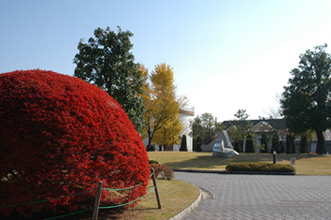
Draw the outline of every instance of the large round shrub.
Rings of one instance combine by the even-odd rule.
[[[0,206],[30,202],[60,197],[94,189],[99,181],[103,181],[104,188],[124,188],[143,183],[136,188],[122,192],[117,192],[115,196],[103,190],[102,202],[110,204],[123,203],[137,198],[145,193],[149,177],[148,157],[145,148],[139,135],[125,113],[117,102],[105,92],[97,87],[77,78],[49,71],[35,70],[19,71],[0,74],[0,183]],[[14,207],[0,208],[0,214],[9,215],[12,211],[28,216],[33,213],[49,209],[57,210],[65,206],[71,209],[85,208],[91,205],[88,201],[95,197],[97,191],[93,190],[78,196],[54,200],[44,203]]]

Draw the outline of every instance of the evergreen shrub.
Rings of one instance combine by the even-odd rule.
[[[279,164],[266,163],[256,162],[244,162],[242,163],[231,163],[226,166],[226,170],[229,171],[238,171],[257,172],[295,172],[295,168],[291,165]]]

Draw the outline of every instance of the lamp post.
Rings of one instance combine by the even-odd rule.
[[[276,163],[277,152],[275,151],[273,151],[273,164],[277,164]]]

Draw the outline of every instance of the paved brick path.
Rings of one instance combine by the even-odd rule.
[[[176,179],[192,183],[197,186],[204,187],[213,193],[216,198],[213,200],[204,200],[185,220],[216,219],[278,219],[282,219],[286,220],[295,219],[331,219],[331,176],[291,176],[269,175],[233,175],[198,173],[193,173],[175,172]]]

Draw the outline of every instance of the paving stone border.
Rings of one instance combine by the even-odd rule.
[[[200,193],[198,197],[195,202],[194,202],[188,207],[181,212],[175,216],[169,219],[170,220],[178,220],[182,219],[189,214],[199,205],[203,198],[203,194],[202,190],[198,187],[200,191]]]
[[[202,170],[184,169],[172,169],[176,172],[185,172],[202,173],[207,173],[224,174],[238,174],[255,175],[295,175],[295,172],[254,172],[236,171],[230,171],[212,170]]]
[[[196,187],[198,187],[200,191],[200,193],[198,197],[195,202],[194,202],[188,207],[181,212],[175,216],[169,219],[170,220],[180,220],[189,215],[193,210],[199,206],[199,205],[203,200],[214,199],[216,198],[214,194],[205,188],[200,186],[196,186],[193,184],[191,184],[195,186]]]

